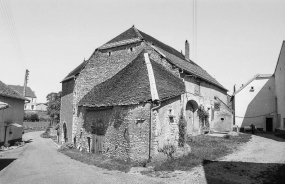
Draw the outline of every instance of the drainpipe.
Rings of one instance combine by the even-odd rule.
[[[152,135],[151,137],[152,133],[152,113],[153,111],[158,109],[159,107],[160,109],[161,103],[160,101],[155,101],[153,102],[158,102],[158,106],[152,107],[150,111],[150,117],[149,132],[149,162],[151,159],[151,141]]]

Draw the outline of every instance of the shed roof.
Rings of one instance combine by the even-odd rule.
[[[3,96],[13,98],[25,100],[25,98],[20,94],[16,91],[1,81],[0,82],[0,95]]]
[[[124,68],[115,75],[109,79],[102,83],[94,87],[90,92],[85,95],[79,103],[79,106],[98,107],[136,104],[147,101],[151,100],[151,94],[147,68],[145,63],[144,56],[145,51],[143,50],[137,57]],[[159,98],[162,100],[174,97],[179,95],[185,92],[185,87],[183,81],[168,71],[161,65],[151,60],[154,76]]]
[[[23,96],[23,94],[24,86],[16,85],[8,85],[9,87],[16,91]],[[34,92],[35,91],[32,91],[30,87],[27,86],[26,89],[26,93],[25,97],[37,98]]]

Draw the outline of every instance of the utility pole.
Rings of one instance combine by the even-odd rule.
[[[26,89],[28,81],[29,74],[29,70],[26,69],[25,76],[24,84],[23,95],[25,98],[26,94]]]

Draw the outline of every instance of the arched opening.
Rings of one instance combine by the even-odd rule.
[[[187,102],[186,107],[186,115],[187,129],[187,133],[191,133],[198,130],[195,129],[200,128],[196,126],[197,119],[196,121],[197,117],[197,114],[198,104],[195,100],[191,100]],[[199,120],[198,121],[199,123]]]
[[[67,142],[68,141],[67,134],[67,130],[66,123],[64,123],[63,126],[63,134],[64,142]]]

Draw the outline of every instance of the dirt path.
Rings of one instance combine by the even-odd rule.
[[[72,159],[58,152],[51,139],[43,139],[39,137],[40,132],[33,132],[25,134],[27,139],[32,139],[32,142],[25,146],[12,152],[6,158],[15,158],[10,165],[0,172],[0,183],[56,183],[145,183],[195,183],[206,183],[210,184],[215,183],[266,183],[271,183],[272,178],[276,169],[272,172],[268,172],[268,168],[276,168],[281,165],[285,165],[285,139],[278,139],[272,135],[268,134],[260,136],[258,135],[253,135],[252,139],[247,143],[243,145],[234,153],[224,157],[216,161],[209,161],[205,160],[203,164],[194,168],[190,171],[177,171],[165,174],[165,178],[160,178],[148,177],[139,173],[135,174],[117,172],[104,170],[94,166],[87,165]],[[266,176],[268,180],[263,180],[258,175]],[[266,170],[268,176],[263,173]]]
[[[278,138],[273,135],[275,134],[259,134],[251,136],[253,137],[249,142],[242,145],[235,152],[220,159],[216,161],[204,161],[203,165],[194,168],[190,171],[186,172],[182,171],[177,171],[171,174],[169,174],[170,178],[164,180],[165,182],[174,183],[206,183],[210,184],[227,183],[243,184],[250,183],[272,183],[276,174],[278,168],[283,167],[282,173],[284,173],[285,155],[285,139]],[[284,179],[280,179],[275,183],[283,183]],[[171,175],[175,175],[177,177],[171,177]],[[279,173],[280,176],[280,170]]]
[[[0,158],[0,163],[10,162],[10,164],[2,170],[0,172],[0,184],[36,184],[40,183],[51,184],[65,184],[106,183],[117,183],[115,184],[124,183],[122,184],[129,183],[131,184],[136,183],[145,183],[149,184],[154,183],[162,183],[156,178],[152,178],[141,175],[133,175],[116,171],[110,171],[76,161],[57,151],[57,148],[51,139],[45,139],[40,137],[41,132],[30,132],[24,134],[24,140],[31,140],[23,147],[10,151],[2,158]]]
[[[285,140],[274,136],[274,134],[268,134],[260,133],[256,135],[253,135],[251,140],[246,144],[245,145],[240,147],[238,151],[223,158],[219,160],[222,161],[239,161],[243,162],[264,163],[285,163]]]

